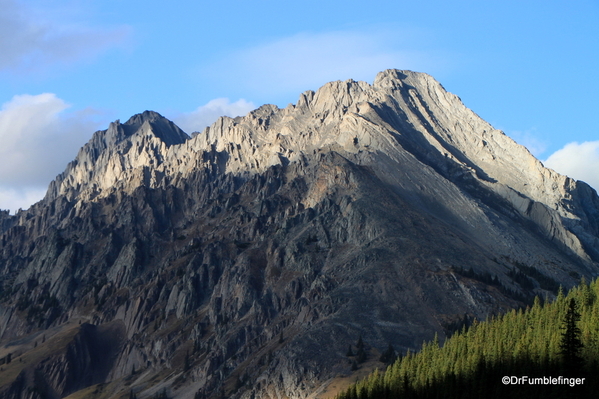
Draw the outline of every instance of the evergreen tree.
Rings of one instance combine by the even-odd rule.
[[[357,356],[357,363],[363,363],[367,358],[367,356],[365,350],[363,341],[361,335],[356,345],[357,349],[356,358]]]
[[[358,340],[356,345],[357,349],[364,348],[364,345],[363,340],[361,334]]]
[[[582,299],[581,297],[582,307],[587,307],[592,306],[595,300],[595,295],[591,288],[587,283],[585,278],[583,277],[582,277],[580,285]]]
[[[563,322],[563,331],[559,346],[563,361],[565,370],[567,373],[574,374],[580,370],[583,364],[583,360],[580,354],[583,348],[583,344],[581,338],[582,333],[580,329],[577,325],[581,315],[578,311],[578,307],[575,298],[570,298],[567,312]]]
[[[351,343],[348,348],[348,350],[346,354],[347,358],[348,357],[354,356],[354,352],[353,354]]]
[[[382,362],[388,365],[394,363],[397,357],[395,351],[395,350],[391,344],[389,344],[388,348],[381,355],[379,359]]]

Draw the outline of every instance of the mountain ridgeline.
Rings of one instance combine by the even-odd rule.
[[[223,117],[192,138],[158,113],[147,111],[96,133],[61,174],[51,183],[44,200],[13,216],[0,211],[0,360],[0,398],[238,398],[326,398],[334,382],[355,372],[345,353],[360,336],[369,355],[384,351],[390,344],[403,353],[438,335],[442,340],[469,321],[530,303],[535,295],[553,297],[560,286],[571,287],[583,277],[593,278],[599,271],[599,198],[591,187],[547,169],[524,148],[482,120],[427,74],[389,69],[378,74],[373,84],[351,81],[328,83],[317,91],[307,91],[283,110],[267,104],[240,118]]]

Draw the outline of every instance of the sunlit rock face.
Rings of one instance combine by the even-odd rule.
[[[50,186],[45,200],[14,216],[0,212],[0,276],[0,340],[0,359],[10,354],[12,362],[5,364],[0,398],[61,398],[73,393],[92,398],[140,396],[150,397],[165,390],[169,397],[186,398],[314,398],[326,393],[329,382],[352,374],[348,348],[362,336],[371,368],[390,342],[399,352],[417,348],[437,333],[441,339],[470,320],[524,304],[533,294],[552,296],[560,284],[566,287],[597,274],[599,257],[599,198],[589,186],[548,170],[524,148],[482,120],[429,75],[408,71],[388,70],[378,74],[373,84],[351,81],[328,83],[317,91],[302,93],[296,104],[280,109],[269,104],[236,119],[223,117],[202,132],[189,136],[159,114],[147,111],[97,133]]]

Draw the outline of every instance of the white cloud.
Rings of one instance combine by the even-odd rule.
[[[53,64],[60,63],[68,63],[84,58],[92,57],[103,51],[120,43],[130,34],[130,28],[126,26],[107,28],[92,27],[80,22],[68,21],[56,11],[31,6],[15,0],[0,0],[0,55],[0,70],[9,70],[20,73],[27,72],[38,72]]]
[[[372,81],[376,73],[389,68],[410,69],[431,72],[445,62],[418,51],[413,51],[407,47],[416,34],[412,32],[401,32],[396,30],[360,31],[349,30],[320,33],[301,33],[258,46],[237,51],[207,66],[200,71],[204,77],[226,82],[232,86],[249,90],[253,93],[271,97],[283,93],[299,93],[309,89],[316,89],[328,81],[350,79]]]
[[[3,105],[0,110],[0,173],[0,209],[26,209],[35,202],[43,198],[48,185],[75,157],[80,147],[86,143],[93,132],[102,126],[105,121],[95,121],[98,112],[90,109],[76,112],[68,112],[70,105],[51,92],[37,95],[17,95]],[[220,98],[211,101],[192,112],[180,115],[174,119],[179,126],[189,132],[202,130],[206,126],[212,123],[220,116],[226,115],[232,117],[245,114],[255,108],[254,104],[242,99],[232,102],[225,98]]]
[[[227,116],[231,117],[242,116],[246,114],[250,111],[256,108],[254,104],[243,99],[240,99],[235,102],[231,103],[228,98],[218,98],[210,101],[206,104],[189,113],[180,114],[173,118],[176,124],[187,133],[198,131],[202,131],[206,127],[214,122],[221,116]]]
[[[97,113],[92,110],[67,113],[68,104],[51,93],[36,95],[16,95],[0,109],[0,180],[0,209],[28,208],[36,200],[40,199],[50,181],[65,169],[68,162],[74,159],[79,149],[89,138],[99,124],[92,119]]]
[[[0,185],[0,209],[8,209],[14,214],[19,209],[26,209],[31,205],[42,199],[44,197],[46,190],[39,187],[35,187],[12,188],[10,187],[6,188]]]
[[[564,174],[575,179],[584,181],[599,191],[599,141],[593,141],[581,143],[575,142],[567,144],[561,149],[555,152],[544,161],[545,166],[549,167],[562,174]]]

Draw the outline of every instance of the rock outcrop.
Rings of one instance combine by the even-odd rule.
[[[423,339],[445,336],[469,321],[525,303],[535,294],[552,296],[557,289],[597,275],[599,258],[599,197],[589,186],[545,168],[528,151],[478,117],[429,75],[407,71],[388,70],[378,74],[373,84],[352,81],[334,82],[300,95],[298,102],[283,109],[267,104],[241,118],[222,118],[191,138],[157,113],[147,111],[97,133],[53,183],[43,201],[16,215],[1,214],[0,269],[0,338],[29,360],[22,370],[11,368],[0,397],[61,397],[75,390],[90,389],[86,397],[149,397],[164,390],[170,397],[315,398],[332,378],[351,375],[352,359],[346,356],[349,347],[362,337],[371,361],[390,344],[402,351],[418,348]],[[69,346],[82,356],[76,363],[58,355],[37,356],[51,341],[31,343],[39,334],[57,334],[76,321],[86,322]],[[96,370],[84,363],[111,341],[120,350]],[[66,385],[67,363],[86,371]],[[32,370],[47,370],[36,381]]]

